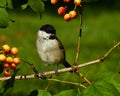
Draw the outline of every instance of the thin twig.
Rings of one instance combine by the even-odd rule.
[[[77,47],[75,60],[74,63],[74,65],[78,65],[78,60],[80,52],[80,48],[81,40],[82,28],[82,6],[83,5],[79,6],[80,19],[80,27],[79,34]]]
[[[93,83],[85,77],[80,71],[79,74],[81,77],[82,78],[83,78],[85,82],[86,82],[90,85]]]
[[[36,75],[38,73],[38,71],[32,63],[30,63],[27,61],[23,59],[20,60],[31,66],[31,68],[33,71],[33,73],[34,71]]]
[[[76,55],[75,59],[74,64],[76,67],[78,65],[78,61],[80,52],[81,42],[82,28],[82,5],[79,6],[80,22],[80,27],[78,41],[77,48]],[[75,68],[76,73],[80,75],[79,76],[85,80],[85,82],[86,82],[90,85],[93,83],[87,79],[83,74],[76,69]]]
[[[102,57],[95,60],[91,61],[81,64],[80,64],[77,66],[75,66],[67,68],[60,69],[59,68],[58,73],[62,73],[70,71],[72,71],[74,67],[75,69],[83,67],[90,65],[92,65],[98,63],[103,62],[104,59],[115,49],[119,46],[120,46],[120,42],[119,42],[116,44],[105,53]],[[36,78],[35,74],[31,74],[29,75],[23,75],[15,76],[15,79],[18,80],[27,79],[31,79]],[[55,74],[55,71],[48,71],[50,72],[45,72],[44,75],[46,76]],[[0,81],[4,81],[9,79],[12,77],[2,77],[1,76]],[[42,77],[41,76],[41,74],[38,74],[38,77]],[[42,78],[38,78],[40,79]]]
[[[84,88],[86,88],[86,86],[80,83],[70,82],[71,81],[66,81],[55,79],[49,79],[47,80],[53,81],[60,82],[68,84],[70,84],[83,87]]]
[[[120,42],[119,42],[116,44],[105,53],[103,57],[105,58],[115,49],[119,46],[120,46]]]

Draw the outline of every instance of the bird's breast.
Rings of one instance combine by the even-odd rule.
[[[40,57],[42,61],[48,65],[54,64],[58,64],[62,62],[64,58],[64,50],[59,48],[59,44],[57,40],[42,40],[44,41],[37,40],[37,49]]]

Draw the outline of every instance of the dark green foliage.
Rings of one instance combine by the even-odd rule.
[[[19,70],[20,69],[16,69],[10,79],[7,80],[3,82],[2,87],[4,89],[0,90],[0,95],[2,95],[9,89],[13,87],[15,81],[15,77],[17,73]]]
[[[12,4],[11,0],[0,0],[0,28],[6,28],[8,26],[9,20],[8,12],[7,12],[6,8],[12,8]]]
[[[11,2],[13,1],[11,0],[1,0],[0,3],[0,28],[6,28],[8,26],[9,20],[13,22],[13,20],[9,18],[8,13],[6,9],[7,8],[13,8],[12,4],[15,4]],[[37,1],[32,0],[28,0],[28,2],[25,2],[27,3],[23,5],[23,3],[18,2],[21,4],[22,4],[22,9],[24,9],[29,5],[32,9],[33,11],[37,12],[40,16],[41,18],[42,13],[44,10],[44,3],[40,0],[35,0]]]
[[[69,90],[65,90],[55,95],[56,96],[78,96],[79,92],[75,89],[71,89]]]
[[[116,77],[118,73],[108,72],[104,74],[99,73],[101,74],[97,74],[92,78],[95,78],[93,79],[98,78],[100,79],[96,79],[97,80],[93,81],[93,84],[89,86],[87,86],[87,88],[79,92],[79,91],[74,89],[68,90],[63,91],[55,95],[56,96],[120,96],[120,83],[117,83],[115,79],[115,77]]]
[[[2,73],[4,69],[2,63],[0,63],[0,75]]]
[[[33,90],[30,94],[29,96],[38,96],[38,90]]]
[[[0,28],[6,28],[8,25],[9,20],[8,15],[8,14],[5,8],[0,8]]]
[[[29,96],[52,96],[48,91],[44,90],[33,90],[30,94]]]
[[[36,0],[36,2],[33,0],[28,0],[28,3],[32,9],[36,12],[41,13],[44,11],[44,3],[40,0]]]

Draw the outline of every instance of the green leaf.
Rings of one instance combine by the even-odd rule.
[[[119,81],[120,77],[119,78],[120,75],[118,73],[112,72],[104,72],[104,74],[102,73],[95,74],[93,78],[92,77],[93,81],[92,79],[93,83],[93,85],[87,87],[83,92],[84,96],[94,96],[92,95],[97,96],[120,96],[120,85]]]
[[[83,94],[79,93],[78,92],[76,96],[85,96]]]
[[[33,10],[34,11],[41,14],[44,10],[44,3],[40,0],[29,0],[28,3]]]
[[[113,82],[112,82],[118,90],[120,93],[120,74],[119,73],[115,74],[115,75],[113,79]]]
[[[21,7],[23,11],[24,10],[27,8],[28,4],[29,3],[25,4],[24,3]]]
[[[8,19],[8,14],[5,8],[0,8],[0,28],[4,28],[8,26],[9,18]]]
[[[120,73],[116,74],[116,76],[114,78],[114,80],[118,83],[120,83]]]
[[[99,81],[101,82],[97,82],[90,86],[84,90],[84,96],[120,96],[120,94],[116,87],[111,83],[104,81]]]
[[[120,77],[119,73],[111,72],[104,72],[104,74],[102,73],[95,74],[93,78],[94,82],[105,81],[113,84],[119,91],[120,93]]]
[[[10,8],[12,9],[13,8],[12,1],[13,0],[0,0],[0,8],[7,8],[5,7]]]
[[[0,0],[0,7],[2,7],[2,8],[6,6],[6,0]]]
[[[13,8],[12,1],[13,0],[7,0],[7,6],[8,8],[12,9]],[[6,0],[5,0],[5,1],[6,1]]]
[[[38,92],[38,96],[52,96],[48,91],[44,90],[38,90],[39,94]]]
[[[116,73],[114,72],[103,72],[105,73],[100,72],[100,73],[95,74],[93,77],[94,82],[104,80],[109,82],[113,82],[114,78],[116,75]],[[118,74],[118,73],[117,72],[117,74]]]
[[[69,89],[71,90],[66,90],[59,93],[54,96],[80,96],[80,94],[78,94],[78,91],[74,89]]]

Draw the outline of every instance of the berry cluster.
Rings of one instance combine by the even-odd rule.
[[[82,0],[75,0],[73,1],[75,2],[73,2],[75,6],[73,10],[72,10],[67,13],[66,10],[68,6],[63,7],[59,7],[58,10],[58,14],[62,16],[64,16],[64,20],[67,21],[71,21],[69,20],[73,19],[77,17],[76,7],[81,5]],[[59,0],[51,0],[51,4],[55,4],[53,5],[58,4]],[[72,2],[73,0],[67,0],[63,0],[64,3],[68,3],[67,4]]]
[[[19,59],[21,58],[17,57],[18,51],[19,50],[15,47],[10,48],[10,46],[6,44],[4,45],[3,45],[0,51],[0,65],[1,63],[4,69],[5,69],[4,72],[4,76],[8,77],[9,76],[11,75],[10,70],[11,68],[11,70],[15,70],[17,66],[18,65],[19,65],[21,60]]]

